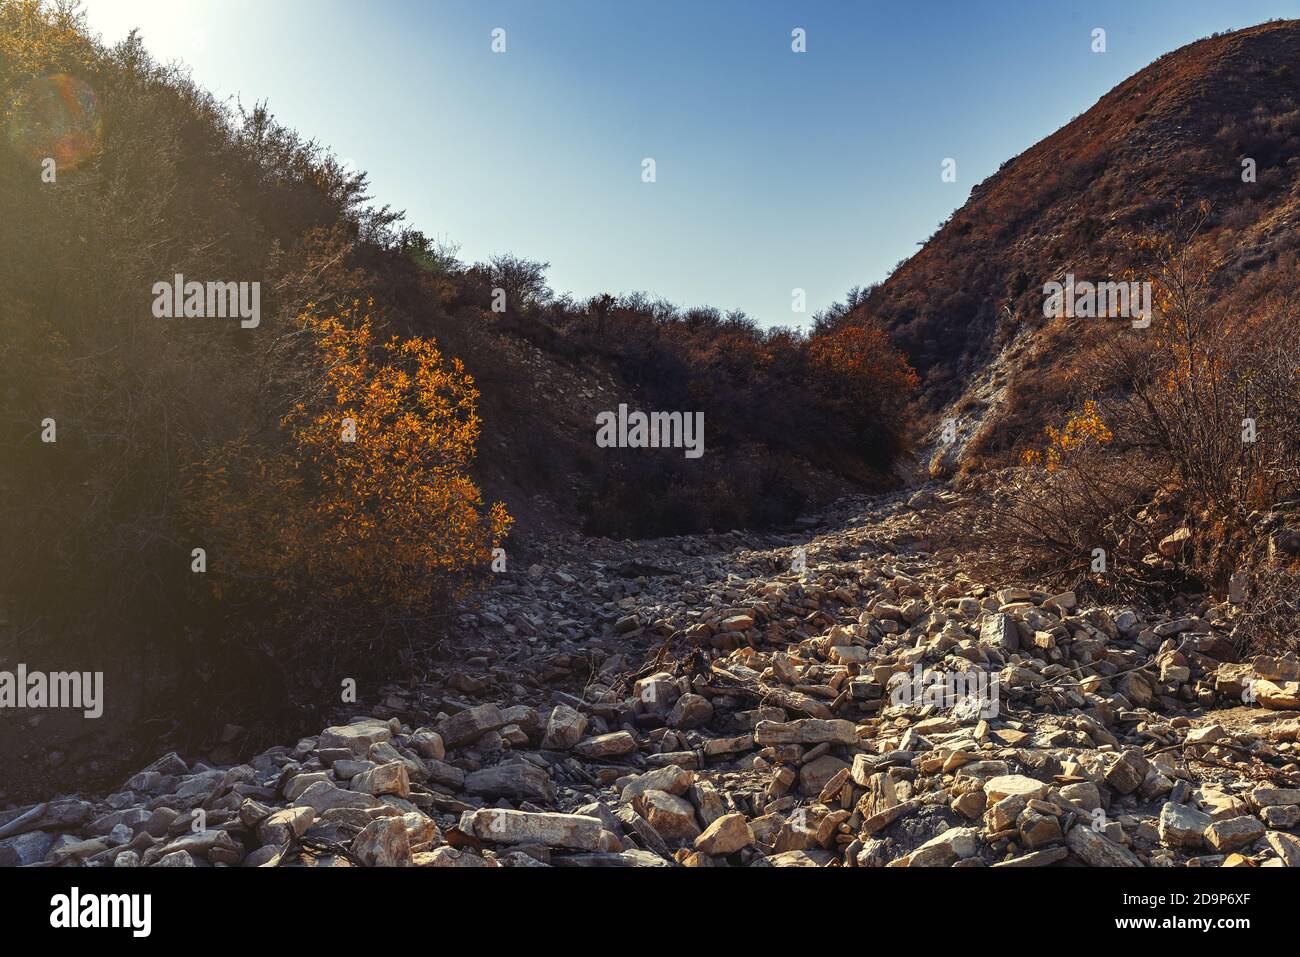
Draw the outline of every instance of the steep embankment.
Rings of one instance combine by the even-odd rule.
[[[958,419],[958,442],[949,450],[949,461],[1002,456],[1040,433],[1043,425],[1057,420],[1072,397],[1088,390],[1070,374],[1083,358],[1077,322],[1043,320],[1043,284],[1069,273],[1095,280],[1115,278],[1136,261],[1132,236],[1170,229],[1203,200],[1210,205],[1209,218],[1198,233],[1222,261],[1216,282],[1225,315],[1279,286],[1291,287],[1299,238],[1294,227],[1300,202],[1300,21],[1284,21],[1203,39],[1165,55],[1115,88],[1088,111],[1004,165],[972,191],[967,203],[859,308],[859,315],[871,315],[895,336],[921,374],[923,403],[929,411]],[[1253,161],[1253,181],[1243,181],[1246,159]],[[1248,299],[1238,293],[1247,280],[1252,290]]]

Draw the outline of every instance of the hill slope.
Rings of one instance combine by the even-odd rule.
[[[1090,110],[1012,160],[974,188],[968,202],[848,318],[873,318],[894,335],[922,377],[922,403],[928,411],[959,419],[959,439],[948,461],[1000,458],[1032,441],[1086,386],[1070,379],[1083,351],[1077,323],[1043,320],[1043,283],[1070,274],[1095,281],[1115,278],[1134,261],[1131,235],[1174,232],[1198,203],[1209,203],[1209,215],[1197,234],[1223,261],[1216,280],[1224,309],[1237,304],[1247,276],[1251,299],[1290,288],[1297,238],[1294,228],[1300,160],[1300,21],[1283,21],[1200,40],[1164,56],[1108,93]],[[1254,160],[1255,182],[1243,182],[1243,159]]]

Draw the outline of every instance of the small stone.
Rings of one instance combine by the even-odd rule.
[[[1251,816],[1245,815],[1211,822],[1205,832],[1205,840],[1218,853],[1229,853],[1246,847],[1265,835],[1266,830],[1262,822]]]
[[[783,723],[771,721],[759,721],[755,727],[755,741],[760,746],[777,746],[790,744],[811,745],[825,742],[848,746],[856,746],[859,740],[854,722],[839,719],[829,720],[810,718]]]
[[[1087,865],[1097,867],[1142,867],[1141,862],[1131,851],[1119,844],[1112,841],[1089,825],[1085,823],[1077,825],[1070,830],[1066,840],[1067,845],[1074,856]]]
[[[411,745],[414,750],[423,757],[442,761],[445,757],[445,745],[442,738],[437,732],[427,729],[422,729],[411,735]]]
[[[573,747],[574,752],[585,758],[597,759],[627,755],[637,750],[636,738],[628,731],[620,731],[596,736],[582,741]]]
[[[556,798],[554,787],[548,774],[542,769],[526,761],[516,760],[472,772],[465,777],[464,790],[471,794],[492,798],[506,797],[515,800],[526,800],[544,804],[553,804]]]
[[[815,796],[819,795],[828,782],[842,770],[846,770],[850,767],[846,762],[832,755],[825,754],[805,764],[800,768],[798,777],[800,793],[809,796]]]
[[[637,797],[633,804],[639,814],[666,840],[692,840],[700,834],[700,830],[695,820],[694,809],[690,802],[680,797],[656,790],[648,790]]]
[[[728,855],[738,851],[754,842],[754,836],[745,815],[738,813],[725,814],[713,822],[695,839],[694,848],[702,853],[710,855]]]
[[[1150,765],[1141,752],[1135,749],[1130,749],[1119,755],[1107,769],[1104,776],[1107,783],[1121,794],[1129,794],[1137,790],[1146,777]]]
[[[352,778],[350,785],[350,790],[376,795],[392,794],[404,798],[410,796],[410,785],[408,769],[402,761],[394,761],[387,764],[379,765]]]
[[[546,846],[593,851],[598,851],[603,824],[599,818],[581,815],[544,812],[530,812],[491,808],[466,813],[460,828],[484,840],[504,844],[538,844]]]
[[[500,729],[506,723],[498,707],[494,704],[484,704],[455,714],[438,723],[435,730],[441,738],[446,748],[455,748],[472,742],[486,733]]]
[[[412,856],[408,832],[400,817],[387,817],[374,820],[352,841],[351,852],[364,866],[381,867],[411,866]]]
[[[685,730],[697,728],[704,726],[711,720],[714,712],[713,706],[709,700],[698,694],[683,694],[674,705],[668,716],[668,723],[670,727]]]
[[[1164,846],[1191,849],[1203,848],[1205,833],[1211,822],[1210,816],[1187,805],[1169,802],[1162,807],[1158,823],[1158,832]]]
[[[985,782],[984,791],[989,803],[994,804],[1009,796],[1021,796],[1026,798],[1043,799],[1046,795],[1050,786],[1025,775],[1011,774],[992,777]]]
[[[543,749],[564,751],[573,748],[582,738],[588,723],[586,715],[562,703],[555,706],[549,718],[542,743]]]

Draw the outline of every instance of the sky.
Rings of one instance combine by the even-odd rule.
[[[90,26],[113,44],[137,26],[154,57],[188,64],[197,83],[223,98],[266,102],[279,120],[369,175],[374,198],[406,211],[408,225],[458,244],[467,263],[505,252],[550,263],[549,285],[578,297],[643,291],[683,305],[742,310],[763,325],[802,326],[854,286],[881,280],[916,249],[1001,164],[1088,109],[1108,90],[1162,54],[1212,33],[1300,15],[1300,0],[941,0],[511,0],[84,0]],[[794,29],[806,31],[806,53],[792,51]],[[942,163],[955,159],[955,182],[943,182]],[[1105,53],[1092,51],[1096,28],[1105,30]],[[805,290],[806,312],[795,311],[793,289]],[[654,159],[655,182],[643,181],[645,159]],[[496,29],[504,30],[505,52],[491,49]]]

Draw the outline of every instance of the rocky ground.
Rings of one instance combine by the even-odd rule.
[[[1080,606],[1074,596],[1021,588],[990,589],[965,577],[927,541],[933,518],[953,506],[956,492],[933,487],[906,495],[844,501],[785,535],[733,533],[632,543],[566,538],[543,542],[499,576],[442,649],[436,677],[387,688],[363,715],[345,712],[319,734],[240,762],[164,755],[102,799],[70,796],[0,812],[0,866],[844,866],[1300,866],[1300,662],[1281,659],[1236,660],[1233,603],[1192,598],[1161,610]]]

